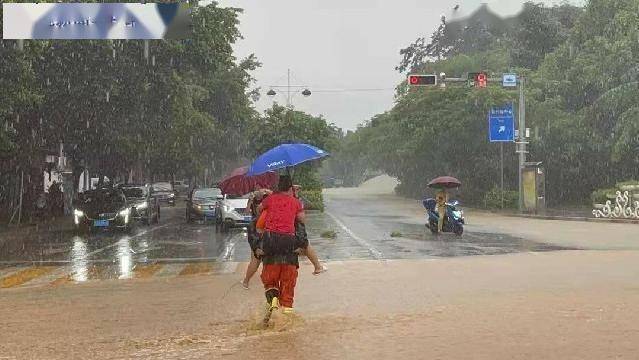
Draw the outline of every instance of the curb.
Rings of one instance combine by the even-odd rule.
[[[631,224],[639,224],[639,220],[627,219],[614,219],[602,218],[580,217],[555,216],[545,215],[538,215],[516,214],[501,214],[501,215],[509,217],[529,218],[533,219],[548,220],[569,221],[586,222],[612,223]]]

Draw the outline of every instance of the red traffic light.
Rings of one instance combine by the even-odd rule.
[[[408,81],[409,85],[414,86],[430,86],[437,85],[437,76],[435,75],[409,75],[408,77]]]
[[[470,85],[475,87],[482,88],[486,88],[488,84],[488,75],[484,72],[479,72],[477,73],[469,73],[468,76],[468,80]]]

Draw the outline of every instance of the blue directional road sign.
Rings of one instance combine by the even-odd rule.
[[[491,109],[488,114],[489,126],[489,142],[514,142],[514,112],[512,103],[511,103],[502,107],[496,107]]]
[[[517,74],[503,74],[503,87],[517,87]]]

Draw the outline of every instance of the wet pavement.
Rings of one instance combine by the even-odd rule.
[[[240,264],[249,261],[249,253],[245,229],[239,228],[226,233],[217,232],[212,223],[186,224],[183,208],[163,208],[160,224],[150,226],[139,225],[129,234],[121,232],[107,232],[88,234],[60,231],[24,239],[18,243],[5,244],[0,251],[0,288],[7,288],[34,285],[55,285],[99,280],[126,279],[145,277],[162,277],[235,272]],[[520,252],[540,252],[575,249],[528,240],[496,232],[476,231],[471,224],[461,238],[452,234],[434,235],[422,224],[419,216],[406,216],[377,196],[343,197],[328,194],[326,198],[326,213],[308,213],[308,229],[310,241],[323,261],[352,260],[412,259],[504,254]],[[327,232],[334,232],[335,237],[321,237]]]

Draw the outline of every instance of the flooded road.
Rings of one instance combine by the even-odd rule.
[[[131,233],[105,232],[86,234],[64,231],[40,234],[9,243],[0,249],[0,288],[36,285],[45,285],[115,279],[124,280],[139,277],[166,277],[199,274],[217,274],[235,271],[240,264],[249,260],[249,251],[246,230],[242,228],[231,229],[228,233],[219,232],[212,223],[186,224],[183,208],[163,208],[160,224],[150,226],[137,226]],[[504,233],[477,231],[470,222],[465,233],[462,237],[451,234],[433,235],[424,225],[423,213],[412,216],[406,211],[409,207],[398,208],[392,201],[388,201],[382,196],[362,196],[354,193],[341,194],[328,191],[326,195],[326,209],[325,213],[309,212],[307,229],[310,241],[323,261],[414,259],[504,254],[522,252],[539,252],[578,249],[578,247],[560,246],[526,239]]]
[[[639,276],[639,256],[636,225],[617,225],[519,219],[468,211],[464,236],[449,235],[433,236],[424,225],[424,213],[418,202],[364,189],[326,190],[326,213],[308,213],[308,238],[330,270],[319,276],[311,276],[312,266],[304,258],[296,291],[296,313],[292,316],[276,313],[270,329],[258,327],[264,299],[257,277],[248,291],[239,286],[249,254],[245,231],[237,228],[223,235],[210,224],[186,224],[182,208],[166,208],[159,225],[137,227],[132,233],[75,234],[69,231],[24,238],[21,246],[2,247],[0,271],[0,325],[4,329],[0,355],[8,359],[37,358],[57,359],[82,358],[192,359],[227,358],[232,359],[293,358],[297,359],[440,358],[463,358],[471,352],[478,359],[530,358],[530,354],[566,359],[604,358],[613,353],[619,358],[630,358],[639,351],[639,312],[632,306],[639,298],[636,281]]]

